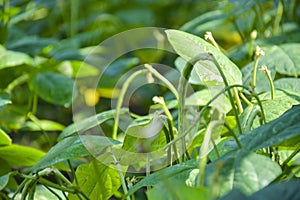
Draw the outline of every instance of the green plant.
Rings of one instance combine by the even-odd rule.
[[[121,31],[117,27],[120,22],[128,28],[141,22],[135,16],[145,12],[144,18],[150,25],[147,16],[157,15],[158,19],[163,18],[158,11],[164,8],[164,4],[150,4],[155,10],[139,9],[137,3],[125,8],[121,2],[111,5],[90,1],[91,5],[102,10],[100,17],[78,10],[80,6],[87,6],[78,1],[73,4],[67,1],[60,4],[56,2],[45,5],[40,1],[24,4],[4,1],[1,15],[0,82],[0,197],[4,199],[38,199],[39,195],[51,199],[108,199],[112,197],[120,199],[196,199],[210,200],[215,199],[299,199],[299,191],[300,97],[299,32],[298,1],[230,1],[217,4],[220,9],[208,12],[190,21],[180,28],[185,31],[169,29],[165,31],[166,39],[178,56],[175,60],[167,54],[157,54],[143,51],[124,56],[116,61],[105,71],[97,89],[77,87],[74,83],[75,78],[85,80],[99,73],[99,69],[83,61],[93,45],[97,44],[97,39]],[[151,83],[155,78],[164,86],[163,93],[153,95],[151,107],[156,112],[140,116],[129,107],[122,107],[126,92],[138,77]],[[173,63],[180,72],[178,87],[174,86],[171,75],[161,73],[155,65],[147,64],[130,74],[120,89],[113,93],[113,86],[122,75],[142,63],[147,56],[152,60]],[[98,112],[95,116],[71,124],[70,119],[70,106],[76,96],[89,106],[95,106]],[[36,36],[25,36],[25,29],[18,24],[23,21],[27,23],[23,26],[28,28],[30,23],[36,23]],[[124,131],[119,128],[123,114],[134,119]],[[110,109],[107,102],[102,104],[102,97],[109,100],[117,98],[116,109]],[[43,29],[45,15],[51,16],[52,23],[58,23]],[[23,143],[33,140],[29,145],[21,145],[20,139],[13,143],[11,138],[18,138],[17,134],[24,134]],[[58,4],[63,11],[70,11],[71,15],[59,15],[54,9]],[[101,126],[109,135],[92,134]],[[203,35],[208,29],[213,33],[206,33],[206,41],[195,35]],[[102,55],[103,50],[98,49],[91,54]],[[78,132],[90,132],[90,135],[78,135]],[[237,45],[228,50],[221,49],[224,43],[225,48]],[[106,14],[113,8],[114,15]],[[158,157],[152,156],[151,152],[157,152]],[[189,87],[193,89],[193,94],[189,93]],[[103,25],[98,29],[96,23]],[[83,23],[86,18],[88,23]]]

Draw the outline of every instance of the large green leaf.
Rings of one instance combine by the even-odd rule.
[[[110,111],[105,111],[98,114],[82,120],[78,122],[72,124],[65,128],[63,132],[59,135],[58,139],[60,140],[66,137],[68,137],[77,133],[77,132],[81,133],[80,132],[86,131],[108,120],[115,117],[115,110],[108,110]],[[126,108],[122,108],[120,112],[122,114],[129,111],[128,110],[127,108]]]
[[[294,139],[295,142],[300,140],[300,122],[299,124],[300,118],[300,105],[296,105],[284,113],[278,118],[255,129],[249,132],[240,135],[240,141],[243,147],[244,148],[250,151],[258,150],[264,148],[271,146],[276,145],[290,139]]]
[[[45,73],[40,73],[35,76],[31,83],[33,89],[36,94],[44,100],[46,101],[57,105],[68,106],[71,104],[72,100],[72,96],[77,94],[73,94],[73,89],[74,83],[73,79],[70,78],[62,74],[57,73],[53,72],[43,72]]]
[[[17,66],[25,64],[25,65],[34,66],[34,62],[32,58],[26,54],[18,52],[11,51],[5,50],[0,44],[0,69]]]
[[[163,197],[164,200],[183,199],[188,200],[196,200],[194,199],[201,200],[206,200],[210,199],[208,189],[202,188],[191,187],[187,186],[182,182],[176,181],[178,182],[170,181],[166,180],[166,181],[161,182],[153,187],[147,194],[149,200],[155,200],[160,199]]]
[[[38,120],[34,122],[30,121],[26,121],[20,128],[21,130],[26,131],[60,131],[64,130],[65,126],[57,122],[48,120]]]
[[[221,159],[209,165],[206,173],[208,174],[207,178],[208,182],[215,186],[220,188],[220,195],[223,195],[233,189],[239,189],[245,193],[245,194],[249,195],[265,187],[277,177],[281,174],[281,169],[279,165],[271,160],[270,158],[265,156],[253,153],[242,151],[238,151],[236,152],[227,154],[227,156],[223,156]],[[213,181],[213,177],[215,173],[216,166],[223,166],[219,170],[219,175],[217,183]]]
[[[300,51],[299,53],[300,44],[298,43],[290,43],[288,44],[283,44],[278,46],[274,46],[272,47],[274,50],[270,55],[266,55],[266,56],[268,60],[266,61],[272,60],[274,64],[276,67],[276,71],[282,74],[293,76],[298,75],[300,75]]]
[[[53,146],[47,154],[41,159],[39,161],[32,169],[34,171],[47,167],[66,160],[71,159],[78,158],[90,155],[90,154],[85,145],[89,145],[93,148],[93,152],[100,152],[105,148],[112,145],[116,144],[120,143],[119,142],[110,138],[102,136],[89,135],[86,135],[82,136],[74,136],[66,138],[59,142],[54,146]]]
[[[259,61],[258,66],[266,65],[271,72],[272,79],[274,79],[276,72],[287,75],[294,76],[300,74],[300,54],[298,50],[300,48],[300,44],[294,43],[289,43],[291,44],[274,45],[263,48],[265,55],[260,58]],[[269,83],[267,78],[263,72],[259,71],[257,73],[257,92],[268,91],[269,87]],[[254,62],[247,65],[242,69],[243,77],[243,81],[245,85],[250,85],[252,78],[253,68]]]
[[[146,177],[141,180],[136,184],[129,190],[128,195],[132,194],[139,189],[145,186],[153,186],[157,184],[167,178],[171,181],[174,177],[174,180],[179,180],[182,182],[186,181],[188,179],[190,172],[194,169],[198,167],[198,161],[194,160],[190,160],[190,161],[165,168]]]
[[[286,92],[295,94],[296,95],[300,96],[300,79],[298,78],[283,78],[276,80],[274,83],[275,88],[278,89],[282,90]]]
[[[275,90],[275,99],[271,100],[270,93],[265,93],[259,97],[263,100],[262,103],[266,120],[266,122],[269,122],[277,118],[294,105],[300,104],[300,100],[296,100],[295,96],[289,95],[285,92],[279,91],[280,90]],[[253,106],[248,106],[244,111],[241,116],[241,121],[242,125],[245,130],[243,131],[248,131],[252,128],[255,128],[260,126],[260,124],[257,116],[251,125],[249,120],[250,120],[252,116],[255,112],[260,111],[260,108],[257,106],[251,105]]]
[[[94,160],[89,164],[83,164],[78,167],[76,171],[76,175],[78,182],[79,186],[84,193],[91,199],[96,200],[106,200],[110,198],[119,188],[121,184],[120,178],[117,170],[111,166],[107,166],[96,160]],[[69,197],[70,200],[79,199],[77,195],[70,194]]]
[[[39,150],[29,147],[12,144],[13,145],[9,145],[1,147],[0,148],[0,158],[4,160],[11,166],[31,166],[38,162],[45,154],[45,153]]]
[[[7,145],[11,145],[12,143],[12,141],[10,137],[0,128],[0,146]]]
[[[213,55],[224,73],[229,85],[236,84],[242,84],[242,75],[240,71],[236,65],[232,62],[223,54],[210,44],[204,40],[198,37],[181,31],[173,30],[166,30],[167,36],[172,46],[176,52],[183,58],[187,61],[191,61],[191,59],[194,59],[201,54],[205,53],[205,54],[209,53]],[[196,71],[200,77],[202,82],[209,85],[224,85],[222,77],[214,63],[207,61],[199,61],[196,65]]]
[[[292,181],[287,181],[279,183],[273,184],[262,189],[253,194],[254,195],[248,196],[244,195],[243,193],[238,190],[234,190],[225,196],[219,199],[220,200],[242,200],[240,199],[247,200],[263,200],[270,199],[291,200],[296,200],[300,199],[300,194],[299,190],[300,184],[300,180],[290,180]]]

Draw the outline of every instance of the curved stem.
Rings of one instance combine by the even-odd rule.
[[[235,118],[237,123],[238,131],[239,129],[239,134],[242,134],[242,130],[239,118],[239,115],[237,110],[234,104],[234,101],[230,91],[227,91],[231,105],[234,112]],[[213,59],[215,64],[218,69],[218,72],[219,70],[221,76],[222,76],[224,83],[226,87],[229,87],[229,85],[227,81],[226,77],[219,64],[215,58],[213,54],[209,54]],[[235,96],[236,98],[236,95]]]
[[[182,134],[177,137],[164,147],[164,149],[168,148],[171,144],[172,145],[179,140],[180,140],[188,134],[189,134],[192,129],[198,122],[203,113],[210,105],[213,102],[221,95],[225,92],[226,92],[235,87],[241,87],[239,88],[249,89],[246,86],[242,85],[235,84],[227,87],[223,89],[216,95],[210,100],[209,101],[205,106],[203,106],[193,124]],[[262,112],[263,112],[263,110],[261,104],[260,104]],[[255,96],[253,96],[256,98],[259,98]]]
[[[150,74],[152,74],[157,78],[163,82],[166,86],[174,95],[177,100],[179,99],[179,97],[178,93],[176,89],[168,79],[167,79],[163,76],[149,64],[145,64],[144,67],[152,73]]]
[[[128,88],[130,83],[138,76],[147,73],[147,70],[140,70],[135,72],[134,72],[125,82],[120,92],[120,94],[117,102],[116,109],[115,120],[113,128],[112,139],[117,139],[117,135],[119,122],[120,114],[121,109],[125,94]]]

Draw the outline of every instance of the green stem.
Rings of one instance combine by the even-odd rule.
[[[271,72],[267,69],[267,66],[263,65],[261,68],[261,69],[267,77],[268,79],[271,90],[271,100],[273,100],[275,96],[275,90],[273,81],[271,76]]]
[[[239,150],[240,148],[241,150],[242,146],[238,138],[234,132],[229,126],[227,123],[224,123],[224,125],[231,134],[233,137],[238,146]]]
[[[70,169],[73,177],[77,186],[79,186],[79,185],[75,171],[69,159],[67,161]]]
[[[251,130],[252,125],[256,116],[260,114],[261,114],[261,110],[258,108],[259,106],[257,108],[256,106],[250,114],[246,123],[244,131],[246,132]]]
[[[281,166],[282,166],[283,169],[288,163],[289,162],[293,159],[292,158],[296,156],[300,151],[300,145],[287,159],[283,162]]]
[[[203,142],[200,149],[199,156],[199,171],[198,182],[198,186],[199,188],[203,187],[204,183],[204,181],[205,171],[207,163],[207,158],[209,151],[209,144],[212,139],[212,131],[214,127],[221,125],[223,125],[224,124],[216,121],[212,121],[208,126],[204,138]]]
[[[277,33],[280,26],[280,23],[282,18],[284,7],[283,8],[283,4],[280,0],[278,3],[278,6],[274,22],[273,29],[273,35],[275,35]]]
[[[51,182],[52,181],[48,181],[48,180],[41,177],[38,179],[38,183],[39,181],[40,183],[49,187],[50,187],[63,191],[68,192],[73,194],[77,192],[76,191],[75,188],[64,187]]]
[[[248,106],[253,105],[245,96],[241,91],[239,94],[241,98]]]
[[[239,118],[239,115],[237,110],[234,104],[234,101],[230,91],[227,91],[232,108],[234,112],[235,118],[236,120],[239,133],[240,134],[242,134],[242,130]],[[226,77],[219,64],[216,60],[213,54],[209,54],[214,60],[214,62],[220,73],[220,74],[222,77],[226,88],[230,86],[229,85],[227,81]],[[239,99],[238,94],[239,93],[235,93],[236,100]],[[240,101],[239,102],[240,104]]]
[[[179,99],[179,97],[178,93],[176,89],[170,81],[163,76],[149,64],[146,64],[143,66],[157,78],[163,82],[166,86],[174,95],[177,100]]]
[[[5,92],[11,93],[12,91],[15,87],[24,83],[27,82],[28,78],[29,80],[29,77],[26,73],[25,75],[22,75],[17,78],[10,83],[5,90],[7,91]]]
[[[233,92],[236,103],[240,114],[243,112],[243,109],[241,101],[239,97],[238,91],[237,88],[233,88]]]
[[[77,0],[73,0],[71,1],[70,2],[71,11],[70,14],[71,12],[70,21],[70,37],[72,37],[76,35],[78,28],[78,17],[79,1]]]
[[[60,200],[62,200],[62,198],[53,190],[49,187],[45,185],[43,186],[47,189]]]
[[[153,96],[153,100],[154,102],[159,104],[163,106],[162,107],[167,117],[170,121],[173,121],[173,118],[169,110],[166,105],[164,100],[163,97],[159,97],[155,96],[154,98]]]
[[[147,73],[147,70],[141,70],[134,72],[125,82],[122,88],[119,96],[116,107],[116,111],[115,122],[113,128],[112,139],[117,139],[118,126],[119,124],[120,112],[124,98],[126,92],[128,88],[130,83],[138,76]]]
[[[214,39],[211,32],[206,32],[205,37],[205,39],[212,43],[215,48],[219,51],[221,51],[218,45]],[[236,101],[238,108],[239,112],[242,113],[243,111],[242,105],[239,97],[238,92],[236,88],[233,88],[234,97]],[[225,84],[225,79],[226,79],[225,75],[223,76],[222,77],[224,81]],[[219,68],[219,72],[221,69],[222,68]],[[225,85],[228,86],[228,85],[229,84]]]
[[[119,162],[115,156],[113,152],[111,152],[113,158],[118,172],[120,177],[121,182],[123,191],[124,191],[124,195],[128,197],[125,198],[128,200],[130,200],[130,196],[127,196],[128,192],[125,179],[123,175],[121,167]]]
[[[149,153],[146,153],[147,157],[146,166],[146,177],[150,176],[150,164],[149,157]],[[151,187],[149,186],[147,186],[147,191],[150,191]]]
[[[199,113],[199,114],[196,119],[194,123],[186,130],[185,131],[182,135],[180,135],[164,147],[164,149],[168,148],[169,146],[174,144],[175,143],[179,140],[180,140],[188,134],[190,133],[190,132],[198,122],[203,113],[210,105],[213,102],[221,95],[226,92],[230,91],[232,88],[236,87],[240,87],[245,89],[249,89],[246,86],[242,85],[235,84],[227,87],[223,89],[216,95],[210,100],[209,101],[205,106],[203,106]],[[260,102],[260,106],[263,113],[263,109]],[[257,96],[254,96],[255,98],[259,100]]]
[[[179,95],[178,104],[178,134],[179,136],[183,135],[184,129],[184,120],[185,122],[184,116],[185,98],[186,98],[187,88],[189,78],[190,78],[194,63],[200,59],[197,57],[191,61],[187,62],[182,72],[182,74],[179,80],[178,91]],[[184,153],[186,150],[185,141],[185,137],[182,137],[181,139],[181,143],[180,148],[181,146],[180,152],[181,150],[180,154],[182,155],[182,162],[184,161],[185,157]]]

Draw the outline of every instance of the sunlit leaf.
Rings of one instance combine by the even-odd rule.
[[[0,146],[7,145],[13,144],[12,143],[12,141],[10,137],[1,129],[0,130]]]
[[[78,167],[76,171],[76,175],[78,182],[79,186],[84,193],[91,199],[96,200],[104,200],[108,199],[120,188],[121,182],[118,172],[113,166],[107,166],[96,160],[94,160],[89,164],[83,164]],[[75,195],[71,194],[67,197],[71,200],[75,200],[80,199]]]
[[[227,80],[229,85],[236,84],[241,84],[242,80],[242,75],[240,71],[234,63],[230,61],[227,57],[210,44],[202,39],[198,37],[181,31],[173,30],[166,30],[167,36],[172,46],[179,55],[187,61],[191,61],[191,59],[194,59],[201,54],[205,53],[207,54],[209,53],[213,55],[220,66]],[[200,61],[196,65],[196,71],[200,77],[201,81],[205,84],[212,85],[224,85],[223,80],[219,72],[214,63],[207,61]]]
[[[103,136],[99,136],[87,135],[85,136],[74,136],[66,138],[59,142],[49,150],[49,152],[41,159],[36,164],[33,168],[34,171],[50,166],[55,164],[69,159],[73,159],[83,157],[90,155],[90,153],[86,147],[85,145],[89,145],[93,147],[93,151],[99,153],[105,148],[119,143],[119,142],[110,138]]]
[[[16,144],[12,144],[6,146],[0,147],[0,158],[4,160],[11,166],[31,166],[38,162],[45,154],[45,153],[41,151],[30,147],[17,145]]]
[[[25,64],[25,65],[34,66],[34,62],[32,58],[26,54],[18,52],[11,51],[5,50],[0,44],[0,69],[17,66]]]

